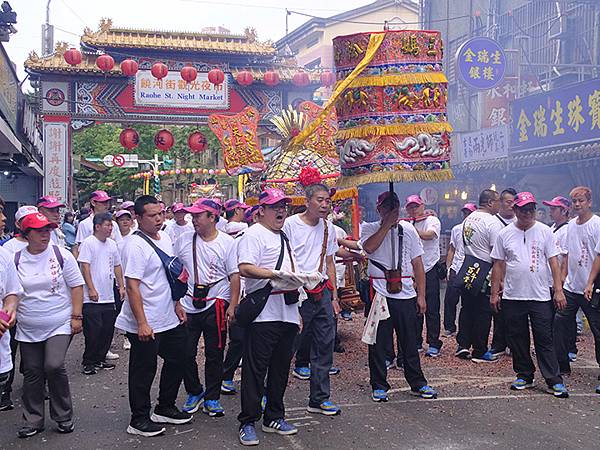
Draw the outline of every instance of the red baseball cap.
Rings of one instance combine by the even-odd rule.
[[[394,202],[398,204],[399,206],[399,199],[396,193],[395,192],[385,191],[380,194],[377,199],[377,204],[376,202],[377,207],[381,206],[386,200],[392,196]]]
[[[21,230],[25,232],[30,229],[41,229],[47,227],[54,229],[58,227],[58,224],[49,221],[43,214],[39,213],[31,214],[24,217],[21,222],[20,226]]]
[[[291,203],[292,199],[284,194],[282,190],[275,188],[268,188],[262,192],[259,196],[259,205],[272,205],[283,201],[286,203]]]
[[[58,198],[51,196],[44,196],[40,198],[36,201],[37,207],[43,207],[51,209],[52,208],[58,208],[65,207],[67,206],[58,199]]]
[[[551,199],[553,200],[548,201],[544,200],[542,203],[547,206],[554,207],[559,207],[563,208],[567,210],[570,210],[572,206],[572,201],[562,196],[558,196]]]
[[[225,211],[231,211],[237,208],[247,209],[251,208],[250,206],[236,199],[230,199],[225,202],[224,207]]]
[[[537,201],[532,193],[528,192],[519,192],[515,198],[514,205],[518,207],[522,207],[528,204],[537,204]]]
[[[219,216],[221,208],[219,204],[213,200],[205,198],[201,198],[196,201],[192,206],[183,208],[184,211],[191,214],[198,214],[204,212],[210,212]]]
[[[93,191],[90,195],[90,200],[98,201],[99,202],[103,202],[108,201],[112,199],[105,191],[101,190]]]
[[[469,212],[473,212],[477,210],[477,206],[473,203],[467,203],[460,209],[462,210],[466,210],[464,209],[471,211]]]
[[[405,208],[406,207],[411,204],[424,205],[424,203],[420,196],[418,195],[411,195],[406,198]]]

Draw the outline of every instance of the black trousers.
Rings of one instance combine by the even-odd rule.
[[[471,294],[467,292],[463,292],[461,296],[462,305],[459,316],[459,328],[457,336],[457,342],[459,346],[468,349],[473,348],[472,357],[481,357],[487,351],[488,337],[490,332],[492,312],[488,295],[481,293]]]
[[[180,325],[175,328],[156,334],[154,339],[147,342],[141,342],[135,333],[126,333],[131,345],[128,376],[129,400],[132,417],[130,422],[135,425],[141,421],[149,420],[151,405],[150,392],[157,368],[157,355],[164,360],[160,376],[158,406],[175,406],[179,388],[183,379],[185,367],[185,348],[187,341],[187,331],[184,325]]]
[[[575,322],[576,315],[579,308],[582,308],[594,337],[596,362],[600,365],[600,309],[595,309],[591,307],[589,303],[582,294],[577,294],[566,290],[564,291],[567,302],[567,307],[562,311],[556,311],[554,319],[554,344],[558,360],[561,373],[570,373],[570,364],[568,354],[571,349],[571,341],[573,334],[572,326]]]
[[[225,327],[219,332],[217,324],[216,307],[214,303],[210,308],[202,312],[193,314],[187,314],[187,319],[186,327],[188,331],[186,350],[186,362],[184,376],[184,383],[187,394],[198,395],[202,393],[203,388],[199,378],[197,361],[198,345],[201,336],[204,336],[204,343],[205,363],[204,368],[206,389],[205,400],[218,400],[220,396],[220,389],[223,371],[223,358],[227,332]],[[221,348],[218,347],[221,341]]]
[[[504,314],[506,329],[506,337],[512,353],[513,368],[518,378],[522,378],[528,382],[532,382],[534,378],[535,367],[531,356],[529,327],[531,323],[536,357],[540,371],[549,387],[563,382],[553,344],[553,322],[554,310],[552,301],[526,301],[502,300],[501,309]]]
[[[264,422],[268,422],[285,417],[284,396],[288,381],[295,337],[298,332],[298,326],[292,323],[280,322],[254,322],[246,328],[244,353],[242,365],[241,400],[241,411],[237,418],[241,424],[253,423],[259,420],[261,416],[261,403],[262,397],[265,393],[265,376],[267,377],[266,384],[266,395],[267,401],[264,413]]]
[[[116,318],[115,303],[84,303],[82,311],[83,313],[83,332],[85,340],[85,345],[82,363],[84,366],[96,364],[104,361],[111,344],[114,332],[114,326]]]
[[[454,287],[454,279],[456,276],[455,270],[450,270],[444,300],[444,329],[448,332],[456,332],[457,330],[456,320],[457,306],[460,300],[460,289]]]
[[[389,339],[389,333],[384,324],[390,321],[397,334],[403,359],[404,375],[412,390],[415,391],[428,384],[422,371],[416,343],[416,298],[403,300],[399,299],[387,298],[388,307],[391,317],[379,323],[375,345],[369,345],[368,352],[368,358],[370,373],[370,383],[373,390],[378,389],[389,390],[390,386],[387,380],[387,371],[385,363],[387,343],[385,338]]]
[[[424,317],[419,315],[416,319],[417,323],[417,347],[420,348],[423,342],[423,322],[426,321],[427,331],[426,341],[428,345],[439,349],[443,346],[440,338],[440,281],[437,272],[437,264],[426,273],[426,304],[427,308]]]
[[[235,373],[242,359],[243,354],[245,330],[236,323],[229,326],[229,341],[225,358],[223,365],[223,374],[222,381],[232,381]]]
[[[495,351],[504,351],[508,346],[506,334],[507,321],[506,316],[502,309],[497,313],[493,312],[493,334],[492,338],[491,349]]]

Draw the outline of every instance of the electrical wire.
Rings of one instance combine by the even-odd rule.
[[[340,23],[348,23],[370,25],[383,25],[396,22],[376,22],[357,21],[341,19],[337,19],[334,17],[322,17],[305,13],[300,12],[296,10],[288,10],[289,13],[321,20],[332,21]],[[472,17],[468,15],[464,15],[441,19],[436,19],[427,21],[405,22],[397,22],[403,25],[419,25],[429,23],[445,22]]]

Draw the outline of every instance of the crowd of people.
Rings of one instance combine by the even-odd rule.
[[[315,183],[307,187],[304,211],[289,215],[291,199],[278,189],[266,189],[252,208],[238,200],[197,199],[191,206],[178,203],[168,206],[148,194],[111,209],[112,198],[102,190],[90,195],[90,210],[65,214],[61,225],[62,201],[49,196],[18,209],[14,220],[19,231],[0,248],[0,394],[0,411],[14,408],[11,396],[15,375],[15,355],[20,352],[19,372],[23,374],[23,425],[17,436],[27,438],[45,430],[45,396],[49,397],[50,416],[62,434],[74,431],[73,406],[64,360],[74,335],[83,331],[82,373],[89,377],[114,368],[119,355],[110,352],[116,329],[123,333],[123,348],[129,350],[128,387],[131,415],[127,433],[149,437],[165,433],[165,425],[188,424],[199,410],[214,418],[225,415],[219,396],[240,393],[239,440],[242,445],[259,445],[256,422],[265,433],[296,434],[298,428],[285,420],[284,396],[290,372],[299,379],[309,380],[307,412],[335,416],[342,410],[332,399],[330,376],[338,372],[333,363],[338,314],[342,312],[337,290],[344,283],[335,257],[366,265],[366,276],[361,282],[366,319],[362,339],[367,345],[372,401],[385,403],[389,398],[388,369],[394,365],[401,368],[413,394],[427,400],[439,394],[426,380],[419,354],[435,359],[443,353],[441,335],[457,338],[456,357],[478,363],[492,363],[510,352],[516,376],[510,390],[533,388],[535,369],[530,347],[530,328],[540,373],[550,394],[563,399],[569,396],[565,380],[576,357],[577,311],[584,313],[594,336],[596,360],[600,363],[600,220],[592,211],[592,191],[578,186],[568,196],[545,201],[554,221],[552,228],[536,220],[537,199],[529,192],[483,190],[476,204],[467,202],[462,209],[464,220],[453,228],[446,262],[440,255],[441,223],[416,194],[408,197],[403,205],[392,190],[379,194],[376,205],[380,221],[361,224],[360,236],[354,241],[332,222],[330,188]],[[163,361],[157,402],[153,408],[150,394],[160,357]],[[204,378],[201,382],[197,360],[201,336],[204,343]],[[181,384],[188,396],[181,408],[176,404]],[[443,303],[440,298],[440,281],[448,279]],[[241,362],[241,387],[234,382],[234,374]],[[0,226],[4,228],[5,215],[0,211]],[[487,345],[493,323],[492,343]]]

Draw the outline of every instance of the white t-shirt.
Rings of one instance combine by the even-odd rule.
[[[369,255],[368,272],[369,276],[373,278],[372,283],[375,290],[385,297],[401,299],[411,299],[417,296],[412,278],[413,274],[412,260],[424,254],[422,241],[413,225],[405,221],[399,221],[403,229],[402,258],[402,288],[400,293],[394,294],[389,293],[386,288],[386,281],[384,278],[384,273],[371,262],[373,259],[387,268],[392,268],[392,242],[395,248],[396,261],[393,263],[397,264],[398,254],[398,229],[394,228],[387,233],[379,248]],[[380,222],[364,223],[363,225],[360,240],[363,244],[380,229]],[[392,241],[392,232],[394,235]]]
[[[70,288],[84,285],[84,281],[75,258],[68,250],[59,247],[64,263],[62,270],[51,244],[45,251],[36,255],[29,253],[26,247],[21,253],[17,270],[19,280],[25,292],[18,305],[17,312],[17,323],[16,340],[23,342],[42,342],[55,335],[71,335],[71,325],[72,304]]]
[[[167,226],[164,231],[168,234],[173,244],[175,244],[178,239],[184,234],[194,230],[193,226],[189,221],[184,225],[179,225],[174,221]]]
[[[502,217],[499,213],[495,215],[498,221],[499,220],[500,221],[503,227],[505,227],[513,223],[516,223],[517,219],[516,216],[511,217],[513,218],[508,218]]]
[[[436,236],[434,239],[428,240],[422,239],[422,243],[424,252],[422,259],[423,261],[425,272],[431,270],[440,259],[440,252],[439,239],[441,232],[441,222],[436,216],[428,216],[426,219],[414,222],[413,224],[417,231],[425,232],[426,231],[434,231]]]
[[[462,234],[463,232],[463,222],[454,226],[451,230],[450,245],[451,243],[455,250],[451,264],[450,269],[457,273],[460,269],[464,261],[464,246]]]
[[[499,234],[491,254],[493,259],[506,261],[506,269],[502,298],[509,300],[522,300],[547,301],[551,299],[550,292],[547,282],[549,275],[549,258],[559,255],[552,232],[548,226],[540,222],[536,222],[531,228],[525,231],[520,229],[513,223],[505,227]]]
[[[235,222],[227,221],[221,218],[218,223],[219,224],[223,223],[222,228],[216,227],[220,230],[232,236],[234,236],[248,228],[248,224],[244,222]]]
[[[93,215],[91,215],[85,219],[78,224],[77,232],[75,241],[77,245],[78,244],[82,243],[86,238],[92,235],[94,230],[93,221]],[[118,244],[122,239],[121,233],[117,223],[114,221],[112,221],[113,229],[110,237]]]
[[[554,240],[558,253],[558,259],[559,267],[561,266],[564,259],[564,256],[567,252],[567,238],[568,222],[560,226],[557,231],[556,227],[556,223],[551,226],[551,231],[553,232]],[[553,279],[550,271],[549,278],[549,286],[552,287],[553,285]]]
[[[345,280],[346,264],[342,263],[335,263],[336,271],[336,286],[338,289],[345,286]],[[344,229],[334,224],[333,226],[336,234],[336,239],[346,239],[348,235]]]
[[[51,233],[51,243],[60,247],[66,247],[65,239],[65,235],[60,228],[55,228]]]
[[[283,230],[288,238],[297,264],[296,268],[298,272],[307,273],[317,272],[319,268],[324,236],[324,221],[320,219],[316,226],[306,224],[298,214],[286,218]],[[326,257],[335,255],[339,247],[337,243],[337,239],[335,231],[331,222],[327,221],[328,232],[328,236],[324,260],[323,259],[322,273],[327,275],[326,261]]]
[[[240,239],[238,248],[239,264],[251,264],[264,269],[275,269],[276,264],[281,250],[281,239],[280,234],[270,230],[258,223],[248,229]],[[286,306],[283,294],[276,294],[270,296],[263,310],[254,322],[270,322],[274,321],[300,324],[300,317],[297,303]],[[245,281],[247,294],[253,292],[265,286],[269,280],[263,280],[247,278]],[[292,271],[291,256],[285,247],[281,270]]]
[[[27,241],[21,241],[13,237],[2,245],[1,248],[5,249],[5,250],[14,255],[17,252],[27,247],[28,243]]]
[[[16,295],[20,297],[23,293],[15,270],[13,254],[0,247],[0,308],[5,298],[9,295]],[[0,339],[0,374],[10,371],[13,367],[11,355],[10,342],[11,337],[9,331],[6,331]]]
[[[463,233],[465,240],[465,247],[464,251],[465,255],[470,255],[487,262],[492,262],[491,254],[492,248],[500,231],[505,227],[497,217],[484,211],[477,210],[469,215],[463,222]]]
[[[229,302],[231,297],[229,276],[239,272],[237,258],[236,245],[232,237],[222,232],[218,232],[218,236],[214,240],[206,242],[198,235],[196,239],[196,251],[199,281],[194,279],[193,251],[192,243],[195,231],[183,234],[176,242],[174,248],[174,253],[182,262],[189,273],[188,286],[188,294],[181,300],[181,304],[186,312],[190,314],[199,313],[209,309],[214,303],[216,299],[222,299]],[[207,296],[210,300],[205,302],[203,308],[199,309],[195,308],[192,300],[193,288],[196,281],[205,285],[218,282],[210,288]]]
[[[128,237],[123,253],[122,260],[125,277],[142,281],[139,286],[145,314],[148,323],[155,333],[166,331],[179,326],[179,320],[175,312],[171,291],[163,265],[155,250],[141,237],[134,234]],[[114,326],[129,333],[138,333],[138,324],[131,309],[130,302],[126,301],[123,305],[120,313]],[[168,235],[164,231],[159,231],[160,240],[153,240],[154,244],[169,255],[173,255],[173,245]]]
[[[97,302],[90,301],[89,292],[88,285],[84,286],[84,303],[114,303],[114,268],[121,265],[121,258],[116,243],[111,239],[102,242],[93,235],[84,240],[80,246],[78,261],[81,263],[88,263],[90,266],[90,272],[94,286],[99,295]]]
[[[600,239],[600,217],[593,215],[590,220],[581,225],[577,224],[577,219],[572,219],[567,226],[567,244],[568,264],[568,274],[564,286],[565,289],[573,293],[582,294],[585,289],[595,256],[595,249]]]

